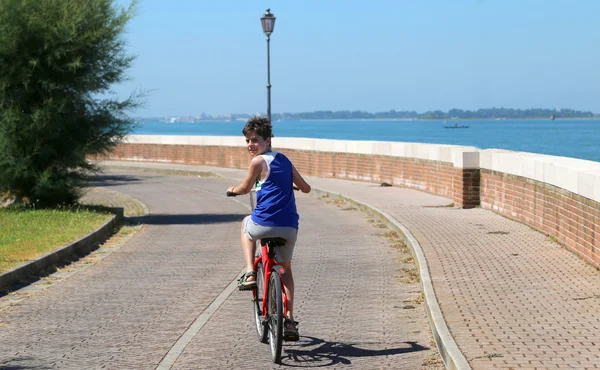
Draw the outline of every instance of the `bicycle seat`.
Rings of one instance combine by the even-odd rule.
[[[265,238],[261,239],[261,243],[264,244],[268,244],[269,246],[276,247],[285,245],[287,242],[287,240],[283,238],[279,237],[274,237],[276,238]]]

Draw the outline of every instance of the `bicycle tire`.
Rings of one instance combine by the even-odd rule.
[[[268,331],[263,323],[262,302],[263,298],[264,286],[264,270],[262,262],[259,262],[257,268],[257,288],[254,293],[255,294],[254,307],[254,315],[256,328],[260,343],[268,343]]]
[[[268,310],[268,330],[272,361],[275,363],[280,363],[281,361],[282,346],[283,342],[283,312],[282,287],[280,275],[273,269],[268,286],[268,300],[267,304]]]

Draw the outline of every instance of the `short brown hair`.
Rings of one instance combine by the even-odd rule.
[[[242,131],[243,135],[246,137],[249,131],[254,131],[265,140],[269,138],[273,137],[272,132],[272,127],[271,123],[268,118],[255,116],[247,121],[245,126]]]

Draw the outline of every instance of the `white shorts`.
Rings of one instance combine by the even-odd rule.
[[[275,247],[275,260],[278,262],[288,262],[292,260],[295,244],[296,244],[298,229],[292,227],[270,226],[264,226],[256,224],[251,218],[251,216],[247,216],[244,221],[244,235],[250,240],[254,242],[261,239],[278,237],[286,239],[287,243],[283,246]]]

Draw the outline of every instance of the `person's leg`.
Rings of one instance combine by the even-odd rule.
[[[241,243],[243,251],[246,264],[246,272],[254,271],[254,263],[256,243],[248,238],[245,232],[245,225],[248,220],[251,216],[247,216],[242,222],[241,229]],[[246,281],[253,281],[257,279],[253,276],[249,276]]]
[[[285,293],[287,297],[287,310],[285,313],[286,319],[284,322],[284,340],[289,341],[295,341],[299,340],[299,334],[296,322],[293,315],[294,291],[294,281],[291,264],[291,261],[287,262],[280,262],[279,264],[286,270],[282,277],[284,288]]]
[[[289,341],[295,341],[299,340],[299,335],[297,327],[297,323],[294,318],[294,280],[292,268],[292,258],[297,238],[298,230],[290,227],[285,227],[280,230],[280,234],[287,242],[285,246],[279,247],[276,250],[276,262],[286,270],[282,277],[283,288],[287,298],[287,308],[284,314],[286,317],[284,324],[284,340]]]
[[[288,302],[287,307],[287,312],[283,313],[291,320],[294,321],[293,314],[293,309],[294,287],[294,282],[291,264],[291,261],[287,262],[282,262],[278,263],[285,269],[285,274],[283,274],[282,279],[285,293],[287,297]]]
[[[282,277],[283,288],[288,301],[287,310],[284,314],[292,321],[294,321],[294,312],[293,308],[294,296],[294,281],[292,267],[292,260],[298,233],[297,229],[289,227],[279,229],[280,234],[287,242],[285,246],[279,247],[276,251],[276,257],[277,263],[285,269],[285,272]]]

